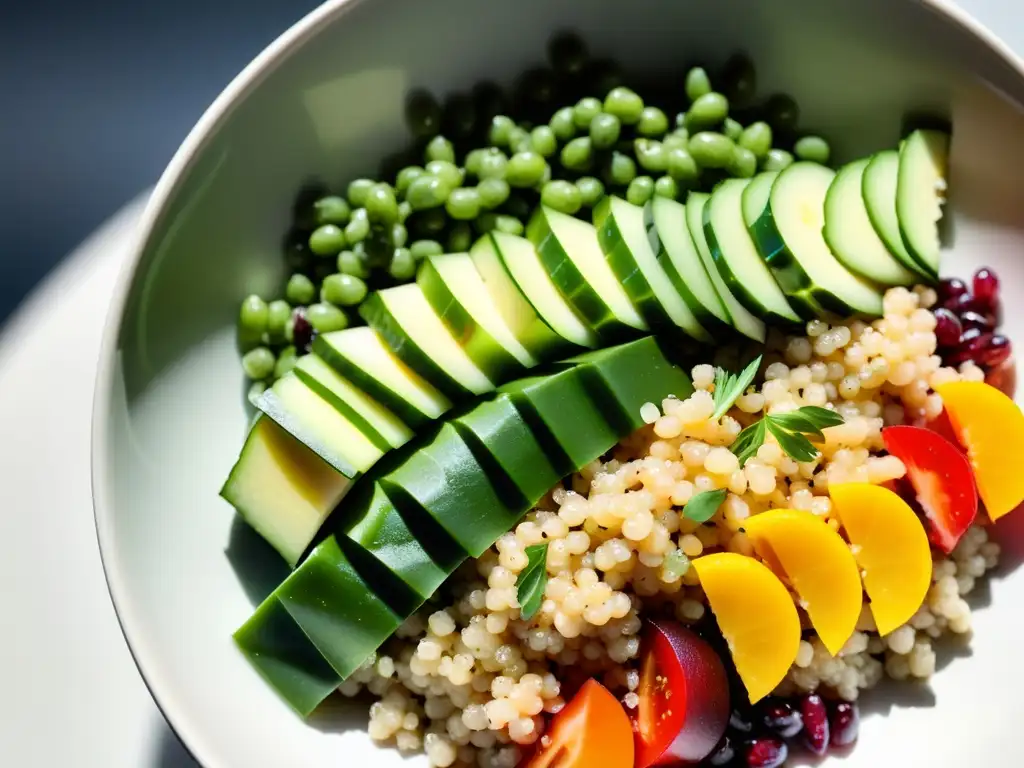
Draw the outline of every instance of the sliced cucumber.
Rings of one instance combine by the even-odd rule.
[[[493,238],[502,266],[539,316],[563,339],[570,344],[590,348],[598,346],[598,339],[579,313],[562,295],[548,274],[537,250],[529,240],[515,236],[494,234]],[[473,254],[479,266],[483,268],[481,263],[484,252],[478,252]],[[493,275],[496,270],[488,270],[488,274]]]
[[[902,235],[896,209],[896,197],[898,188],[899,166],[899,152],[895,150],[887,150],[875,154],[870,160],[863,176],[862,185],[862,195],[869,218],[876,232],[890,251],[903,266],[924,276],[931,278],[931,273],[927,266],[916,260],[907,248]]]
[[[412,429],[418,429],[439,417],[452,407],[450,400],[410,368],[392,352],[380,335],[371,328],[364,326],[318,335],[313,342],[313,352],[364,392],[392,412]]]
[[[867,158],[850,163],[838,171],[828,191],[824,205],[824,236],[831,250],[838,260],[851,271],[867,279],[890,286],[915,284],[920,274],[906,269],[889,250],[872,225],[862,196],[863,176],[871,158]]]
[[[482,279],[468,253],[428,257],[421,265],[417,275],[417,281],[431,306],[476,365],[493,381],[505,381],[525,374],[526,370],[535,366],[538,362],[517,340],[490,299]]]
[[[238,459],[219,494],[238,510],[243,519],[280,553],[291,567],[297,563],[329,515],[348,491],[352,481],[338,472],[268,417],[261,415],[254,422]]]
[[[811,162],[796,162],[782,171],[772,187],[768,206],[751,230],[758,247],[790,302],[804,317],[830,314],[845,318],[852,314],[876,316],[882,313],[881,294],[869,283],[847,270],[833,255],[823,236],[825,198],[835,175],[831,169]]]
[[[752,179],[744,190],[742,196],[742,208],[744,223],[749,230],[761,215],[767,206],[772,186],[779,173],[778,171],[767,171],[759,174]]]
[[[789,325],[799,324],[800,318],[793,309],[757,249],[744,222],[742,207],[742,197],[748,184],[747,179],[727,179],[716,188],[704,210],[704,232],[715,266],[728,289],[746,310],[770,323]]]
[[[896,211],[901,233],[908,250],[932,275],[939,275],[940,246],[938,223],[941,219],[947,184],[948,159],[950,138],[948,133],[932,130],[916,130],[904,141],[899,154],[899,167],[896,197]]]
[[[305,355],[299,359],[294,369],[296,376],[339,411],[382,451],[400,447],[413,437],[413,431],[386,408],[365,394],[313,353]]]
[[[639,313],[602,253],[595,226],[570,216],[542,206],[535,212],[527,226],[527,237],[534,245],[549,276],[569,303],[573,305],[591,328],[605,342],[619,340],[647,329],[647,325]]]
[[[387,342],[396,355],[411,368],[452,399],[463,399],[492,390],[495,384],[476,365],[431,307],[418,284],[412,283],[381,290],[371,294],[358,309],[370,327],[377,331]]]
[[[615,196],[607,196],[594,210],[594,223],[597,228],[599,243],[613,271],[649,326],[656,329],[679,328],[694,339],[710,342],[712,337],[699,323],[659,262],[651,244],[644,218],[643,209]]]
[[[384,452],[356,425],[307,385],[292,372],[280,379],[258,399],[256,407],[347,478],[356,479],[380,459]]]
[[[656,196],[645,207],[645,220],[656,251],[658,260],[675,287],[702,326],[712,335],[717,336],[733,332],[731,318],[715,288],[689,231],[686,219],[686,207],[682,204],[666,197]]]
[[[690,192],[686,202],[686,218],[690,234],[718,295],[720,296],[729,314],[733,328],[742,334],[759,342],[764,342],[766,332],[765,323],[753,315],[735,298],[716,267],[704,232],[704,210],[710,199],[709,195],[704,193]]]

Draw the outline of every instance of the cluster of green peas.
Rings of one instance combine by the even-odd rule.
[[[680,199],[690,189],[709,187],[722,177],[751,177],[760,170],[781,170],[797,159],[828,163],[831,148],[821,136],[803,136],[792,143],[792,152],[774,145],[773,124],[791,129],[796,119],[796,106],[788,96],[771,97],[763,112],[772,117],[742,124],[730,114],[730,97],[714,89],[706,69],[694,66],[684,78],[688,107],[671,118],[662,108],[648,104],[633,90],[620,84],[610,88],[602,99],[588,95],[554,111],[546,123],[518,122],[506,114],[495,114],[477,135],[474,147],[460,141],[463,151],[441,133],[442,108],[428,96],[409,112],[410,127],[422,141],[423,165],[407,165],[396,173],[393,184],[366,178],[350,181],[344,195],[331,194],[319,197],[302,213],[304,242],[299,245],[311,255],[317,270],[298,270],[287,280],[284,299],[267,302],[254,294],[243,301],[239,315],[239,337],[245,352],[241,363],[256,396],[269,382],[287,373],[305,348],[295,329],[301,325],[318,333],[341,330],[359,318],[354,310],[374,288],[413,280],[419,262],[430,255],[468,250],[475,235],[494,230],[522,235],[526,220],[538,202],[571,215],[593,207],[608,193],[617,194],[640,206],[656,195]],[[572,75],[582,70],[585,52],[578,46],[571,57],[552,54],[556,69]],[[752,71],[738,88],[752,87]]]

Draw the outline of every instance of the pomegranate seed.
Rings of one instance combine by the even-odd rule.
[[[825,754],[828,750],[830,739],[829,723],[827,709],[821,696],[814,694],[808,694],[801,703],[801,712],[805,729],[805,742],[808,748],[815,754],[820,756]]]
[[[764,711],[763,721],[766,727],[781,738],[787,739],[795,736],[803,729],[803,722],[801,716],[788,702],[777,702],[767,706]]]
[[[993,367],[999,365],[1009,357],[1012,352],[1012,346],[1010,340],[1006,337],[1000,334],[996,334],[991,337],[986,345],[979,349],[976,356],[976,361],[983,365]]]
[[[985,348],[993,337],[992,333],[986,333],[978,329],[968,329],[963,334],[959,345],[953,353],[947,357],[945,361],[946,365],[956,367],[968,361],[978,362],[981,350]]]
[[[997,300],[999,291],[999,280],[995,272],[989,268],[983,267],[976,271],[973,278],[973,292],[976,299],[987,305],[990,305]]]
[[[968,288],[965,282],[958,278],[946,278],[940,282],[937,293],[940,305],[945,305],[948,301],[956,299],[968,293]]]
[[[934,313],[936,320],[935,334],[939,345],[945,347],[953,347],[958,346],[963,329],[960,319],[951,311],[945,308],[939,308]]]
[[[772,738],[759,738],[749,742],[746,757],[746,765],[750,768],[778,768],[784,764],[788,756],[788,750],[786,745],[783,741]]]
[[[750,733],[753,727],[752,722],[739,710],[733,710],[730,716],[729,726],[734,730],[740,733]]]
[[[993,330],[995,326],[995,320],[994,316],[977,312],[973,310],[966,310],[960,314],[960,321],[961,325],[964,329],[975,328],[987,331]]]
[[[708,761],[711,766],[726,766],[733,762],[736,756],[736,752],[728,733],[722,737],[718,745],[708,758]]]
[[[852,702],[841,701],[835,705],[831,714],[830,721],[831,743],[835,746],[847,746],[853,743],[858,737],[860,720],[858,707]]]

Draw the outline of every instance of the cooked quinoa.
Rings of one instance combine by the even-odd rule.
[[[709,608],[689,559],[721,549],[755,556],[743,527],[746,518],[777,507],[811,511],[838,529],[827,491],[830,482],[888,483],[905,475],[901,460],[883,453],[882,426],[925,422],[941,414],[942,402],[933,387],[957,379],[982,380],[983,372],[971,362],[958,369],[942,367],[936,348],[933,290],[895,288],[885,294],[884,316],[875,322],[807,323],[805,336],[770,335],[762,385],[749,388],[725,417],[712,421],[714,365],[701,363],[691,370],[695,391],[690,397],[646,404],[641,415],[649,426],[619,444],[606,461],[593,463],[551,493],[487,553],[463,566],[451,580],[448,604],[435,603],[414,617],[339,690],[348,697],[366,689],[378,699],[371,705],[369,733],[375,741],[391,743],[404,752],[424,751],[432,767],[512,768],[521,757],[520,747],[542,739],[546,716],[563,708],[562,685],[579,676],[596,675],[631,708],[637,706],[639,635],[645,610],[670,608],[682,623],[698,622]],[[947,633],[966,634],[971,628],[971,610],[964,598],[998,559],[999,548],[978,525],[967,532],[951,556],[935,556],[931,589],[923,606],[907,624],[881,639],[866,604],[856,631],[837,658],[831,657],[802,614],[806,631],[794,665],[777,691],[781,695],[813,690],[851,700],[886,677],[927,679],[935,670],[934,641]],[[807,405],[833,407],[845,422],[827,431],[816,460],[798,464],[770,436],[743,468],[728,447],[743,428],[765,414],[788,411]],[[546,598],[531,621],[520,619],[515,580],[527,564],[526,546],[548,541]],[[678,512],[696,492],[727,488],[726,499],[708,523],[698,524]]]

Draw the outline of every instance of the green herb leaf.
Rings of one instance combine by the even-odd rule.
[[[725,499],[728,490],[723,488],[715,490],[702,492],[692,496],[683,509],[683,515],[694,522],[703,523],[712,517]]]
[[[818,456],[818,451],[804,435],[798,432],[788,432],[775,422],[775,417],[770,415],[765,418],[768,429],[778,442],[781,448],[792,458],[798,462],[807,462],[812,461]]]
[[[716,369],[713,398],[716,407],[711,419],[717,420],[724,416],[737,400],[753,382],[762,361],[762,356],[758,355],[739,375],[733,375],[721,368]]]
[[[790,412],[775,414],[769,416],[772,423],[782,428],[788,432],[797,432],[810,434],[820,439],[824,439],[824,436],[812,418],[804,414],[799,410],[795,410]]]
[[[816,425],[819,430],[839,425],[844,423],[844,418],[835,411],[817,406],[804,406],[796,411],[808,418]]]
[[[548,547],[547,542],[527,547],[525,551],[528,558],[527,566],[520,573],[517,580],[517,595],[522,619],[529,620],[538,612],[542,604],[547,581],[546,561]]]
[[[737,456],[741,468],[747,460],[755,455],[760,446],[764,444],[766,437],[766,422],[764,418],[743,429],[729,449]]]

